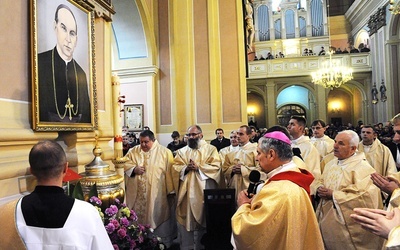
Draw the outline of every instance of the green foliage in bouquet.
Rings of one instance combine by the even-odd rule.
[[[82,187],[80,182],[78,181],[75,186],[74,186],[72,194],[71,192],[71,197],[77,199],[85,201],[84,196],[84,195]],[[97,185],[95,184],[93,185],[92,185],[89,191],[89,197],[95,196],[98,197]]]

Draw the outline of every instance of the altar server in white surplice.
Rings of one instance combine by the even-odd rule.
[[[329,136],[325,135],[326,127],[327,129],[325,122],[322,120],[316,120],[312,122],[311,126],[313,134],[313,135],[310,140],[313,145],[315,146],[318,151],[320,156],[320,160],[322,160],[325,156],[333,151],[334,140],[329,137]]]
[[[302,116],[292,116],[287,127],[289,131],[292,141],[292,148],[299,148],[301,152],[301,156],[305,164],[307,170],[313,175],[315,179],[311,186],[311,195],[315,195],[315,188],[316,190],[315,181],[319,178],[321,174],[320,163],[320,157],[318,151],[310,141],[309,137],[304,135],[304,131],[306,126],[306,119]]]
[[[235,190],[236,197],[242,190],[247,189],[250,183],[249,177],[251,170],[261,170],[258,164],[256,159],[257,153],[257,144],[250,142],[251,134],[251,128],[246,125],[242,125],[237,131],[239,146],[239,150],[230,153],[225,156],[224,163],[222,167],[223,172],[225,176],[226,181],[229,188],[234,188]]]
[[[90,203],[72,198],[66,195],[62,187],[63,179],[67,172],[68,168],[68,164],[65,153],[60,145],[53,141],[43,141],[36,144],[31,150],[29,156],[30,171],[37,178],[37,185],[32,193],[16,201],[11,202],[0,208],[1,210],[0,217],[2,232],[0,235],[0,249],[39,249],[89,249],[93,250],[100,249],[110,250],[114,249],[106,231],[98,211]]]

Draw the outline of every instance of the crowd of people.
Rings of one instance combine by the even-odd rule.
[[[197,125],[190,126],[182,140],[178,131],[171,133],[172,142],[166,147],[160,144],[149,128],[139,133],[139,144],[129,149],[126,155],[127,161],[125,165],[126,204],[137,213],[139,223],[150,225],[168,248],[177,240],[181,249],[204,249],[204,236],[207,232],[204,193],[204,189],[235,189],[235,212],[229,224],[220,227],[229,227],[232,233],[231,241],[226,243],[229,249],[378,249],[400,246],[400,212],[398,207],[400,196],[399,152],[397,145],[400,141],[400,113],[387,124],[365,125],[360,121],[355,128],[350,123],[346,126],[330,125],[319,119],[312,122],[307,130],[307,120],[302,116],[292,116],[286,127],[278,125],[260,130],[253,126],[243,125],[229,133],[229,139],[224,136],[222,127],[215,130],[215,138],[210,143],[204,140],[201,127]],[[17,205],[13,203],[3,210],[7,216],[17,210],[17,230],[24,230],[20,234],[11,230],[6,236],[15,235],[28,245],[55,244],[50,240],[43,242],[32,236],[40,232],[51,235],[52,228],[63,228],[65,221],[81,219],[73,212],[78,205],[87,210],[86,217],[91,220],[85,226],[98,225],[101,220],[92,217],[93,209],[65,196],[61,190],[62,178],[68,167],[64,153],[57,143],[48,141],[38,143],[31,151],[30,161],[32,174],[38,178],[38,186],[32,194],[23,198]],[[112,249],[105,235],[104,227],[96,226],[96,230],[91,231],[95,241],[89,244],[103,244],[104,249]],[[49,221],[56,209],[60,209],[65,216]],[[0,246],[6,246],[10,242],[2,240]],[[68,231],[73,231],[74,225],[69,224]],[[52,201],[46,202],[47,197],[51,197]]]
[[[161,177],[168,181],[155,187],[158,191],[152,191],[152,180],[144,178],[135,180],[137,187],[130,187],[126,191],[144,192],[138,187],[145,186],[149,189],[146,196],[139,203],[149,203],[147,208],[141,204],[143,211],[151,211],[154,216],[159,214],[152,204],[160,195],[160,189],[165,191],[162,204],[164,215],[169,215],[159,225],[154,224],[155,230],[163,225],[175,228],[171,221],[177,221],[176,233],[169,235],[161,234],[165,242],[171,242],[178,235],[181,249],[205,249],[201,240],[206,231],[203,190],[208,189],[235,188],[236,211],[231,220],[232,238],[230,244],[237,249],[261,249],[268,248],[286,249],[300,247],[318,249],[357,248],[370,249],[378,249],[387,244],[398,244],[391,237],[389,242],[383,242],[391,235],[396,235],[394,227],[400,225],[393,222],[400,216],[396,209],[397,193],[399,186],[398,162],[393,145],[397,148],[396,143],[400,141],[400,119],[400,115],[393,119],[393,123],[370,125],[365,125],[360,120],[355,128],[353,125],[326,124],[323,120],[314,120],[308,128],[306,119],[301,116],[292,116],[286,128],[278,125],[267,129],[258,129],[254,126],[243,125],[229,133],[229,138],[225,138],[223,128],[215,129],[215,138],[208,143],[203,139],[202,130],[198,125],[191,126],[182,140],[177,130],[171,134],[172,142],[168,144],[169,152],[164,151],[165,159],[171,159],[170,166],[156,162],[162,160],[161,153],[150,153],[146,163],[135,160],[130,171],[130,179],[146,173],[159,181]],[[143,157],[143,143],[128,152],[127,157],[132,159]],[[385,216],[385,224],[395,225],[384,232],[378,231],[376,226],[383,220],[380,216]],[[260,172],[260,180],[254,186],[250,177],[253,171]],[[138,139],[142,142],[145,135],[141,133]],[[164,171],[156,171],[156,166],[162,167]],[[273,218],[279,218],[279,222],[272,223]],[[157,172],[150,173],[149,165]],[[169,210],[164,209],[165,204],[170,205]],[[152,215],[148,213],[145,218],[150,219]],[[284,236],[278,232],[289,232]],[[157,142],[152,136],[149,141]],[[253,184],[254,190],[248,190]],[[295,207],[304,207],[301,211]],[[148,184],[139,185],[141,181]],[[379,221],[371,220],[376,217]],[[139,202],[133,202],[133,206]]]
[[[395,133],[393,129],[393,127],[392,123],[388,121],[384,124],[380,122],[380,123],[369,125],[367,126],[372,126],[376,134],[376,136],[381,142],[387,146],[389,146],[393,144],[392,139]],[[331,138],[334,139],[338,132],[345,130],[352,130],[359,134],[361,140],[361,130],[364,126],[364,124],[362,120],[358,121],[356,126],[355,126],[351,123],[347,123],[347,125],[337,123],[333,123],[326,126],[325,134]],[[308,136],[311,137],[313,136],[313,132],[311,128],[308,128]]]
[[[268,52],[265,58],[261,53],[260,58],[257,57],[257,54],[254,59],[255,61],[260,60],[267,60],[279,58],[285,58],[285,55],[281,52],[280,52],[274,56],[271,52]]]
[[[333,52],[335,54],[342,54],[355,53],[370,52],[370,49],[362,43],[360,43],[358,47],[359,48],[357,48],[352,45],[349,47],[349,51],[346,47],[342,50],[339,46],[338,48],[332,47],[329,48],[329,50]],[[320,56],[326,55],[326,52],[323,46],[321,49],[319,53],[317,54]],[[304,53],[302,54],[305,55],[314,55],[316,54]],[[305,52],[307,52],[307,49],[305,49]]]

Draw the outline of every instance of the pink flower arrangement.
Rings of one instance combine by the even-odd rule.
[[[92,196],[88,201],[97,208],[105,226],[105,228],[109,236],[115,250],[132,250],[136,249],[145,250],[161,250],[165,249],[165,245],[161,241],[161,239],[154,234],[154,230],[148,225],[142,225],[137,222],[138,218],[135,212],[127,207],[126,204],[122,203],[117,199],[115,200],[115,204],[105,209],[104,214],[101,208],[102,201],[97,196]]]

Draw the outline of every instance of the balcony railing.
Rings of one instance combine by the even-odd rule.
[[[250,61],[248,64],[249,71],[249,79],[270,78],[287,77],[291,77],[311,75],[311,72],[315,71],[322,67],[322,63],[326,60],[329,60],[329,56],[298,56],[300,57],[280,58],[265,60]],[[332,55],[332,61],[335,63],[340,63],[341,66],[345,66],[353,68],[353,74],[359,72],[369,72],[372,70],[369,51],[362,53],[337,54]]]

